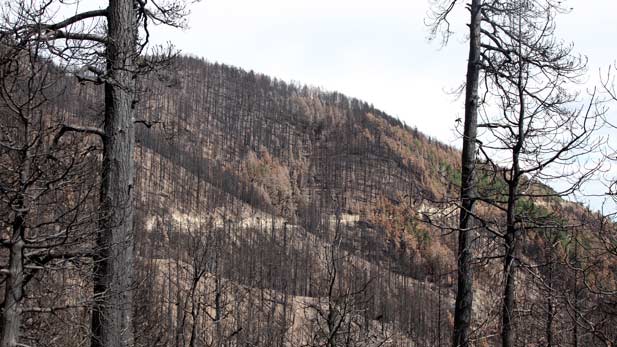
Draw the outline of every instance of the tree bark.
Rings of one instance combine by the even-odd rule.
[[[480,46],[481,0],[472,0],[470,10],[471,14],[470,29],[469,52],[466,81],[465,114],[462,157],[461,204],[459,226],[458,260],[457,259],[458,275],[453,341],[453,347],[465,347],[469,346],[471,320],[473,301],[473,285],[472,258],[471,250],[473,235],[471,219],[476,198],[475,183],[476,144],[478,109],[478,90],[480,66]]]
[[[2,339],[0,345],[2,347],[13,347],[18,346],[21,316],[21,301],[23,294],[23,283],[24,277],[23,254],[24,242],[23,238],[24,226],[24,222],[23,215],[19,211],[13,222],[13,233],[11,241],[9,261],[9,274],[6,280],[4,301],[2,317],[0,324],[2,331]]]
[[[503,298],[502,313],[502,347],[511,347],[514,345],[513,332],[513,317],[515,293],[515,272],[516,267],[514,254],[516,238],[514,229],[511,230],[509,225],[505,238],[505,244],[506,252],[504,260],[504,268],[505,282]]]
[[[524,71],[526,68],[522,58],[522,43],[520,36],[517,50],[518,59],[518,67],[516,84],[518,101],[518,117],[516,141],[512,150],[512,164],[510,170],[510,176],[507,181],[508,185],[508,199],[506,213],[506,226],[504,267],[505,283],[502,308],[502,347],[514,347],[513,316],[514,312],[516,284],[515,280],[517,265],[515,255],[517,239],[516,210],[518,199],[521,172],[520,165],[520,155],[526,140],[525,122],[526,118],[525,86]],[[520,33],[522,29],[522,13],[518,18],[518,28]]]
[[[553,300],[553,283],[554,261],[553,250],[551,247],[550,254],[551,258],[550,259],[548,278],[548,287],[547,310],[546,336],[547,343],[547,347],[554,347],[553,336],[553,321],[555,313],[555,308]]]
[[[91,347],[117,347],[133,345],[132,302],[134,244],[133,225],[134,206],[133,202],[134,150],[134,59],[136,47],[134,0],[110,0],[108,10],[108,41],[106,49],[107,69],[107,77],[105,81],[105,114],[104,127],[102,177],[100,195],[99,229],[97,234],[94,273],[94,303],[92,317]]]
[[[19,192],[15,200],[15,204],[13,208],[14,216],[12,222],[12,229],[9,252],[9,270],[4,289],[4,302],[2,308],[2,316],[0,320],[1,338],[0,347],[15,347],[19,345],[19,338],[21,326],[21,320],[24,279],[24,261],[23,250],[25,245],[26,219],[28,211],[27,201],[26,197],[29,192],[28,184],[31,174],[31,166],[29,146],[29,122],[25,121],[21,124],[25,127],[18,133],[22,134],[23,147],[19,152],[20,163]]]
[[[572,347],[579,347],[579,334],[578,327],[579,323],[578,321],[578,317],[580,310],[580,301],[579,280],[579,270],[580,266],[579,257],[579,245],[578,230],[576,230],[574,238],[575,242],[574,247],[574,257],[573,261],[574,275],[574,289],[573,287],[574,296],[573,301],[574,299],[574,311],[572,315],[573,334],[572,335]]]
[[[518,192],[520,171],[519,164],[519,154],[522,148],[524,137],[523,133],[519,131],[519,139],[513,151],[513,164],[510,172],[512,177],[509,185],[508,200],[506,214],[505,255],[503,266],[505,286],[504,287],[502,309],[502,329],[501,333],[502,341],[502,347],[514,347],[513,317],[515,301],[515,295],[516,283],[515,279],[517,267],[516,259],[515,255],[517,239],[517,232],[515,215],[518,198]],[[520,120],[524,120],[524,103],[521,106]],[[522,132],[522,122],[518,130]]]

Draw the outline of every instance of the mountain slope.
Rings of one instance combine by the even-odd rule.
[[[456,204],[460,152],[424,135],[366,103],[337,93],[285,83],[270,77],[189,57],[178,57],[168,71],[153,73],[140,80],[136,153],[136,248],[139,258],[136,309],[137,343],[148,346],[449,346],[456,275]],[[571,345],[572,326],[594,322],[594,330],[605,332],[614,316],[603,317],[597,307],[610,308],[581,281],[583,273],[572,264],[591,264],[599,238],[581,226],[581,234],[561,229],[556,240],[550,231],[528,229],[519,259],[528,266],[520,274],[519,342],[529,346],[544,345],[546,331],[558,332],[561,345]],[[487,257],[478,260],[475,323],[478,329],[477,345],[497,345],[502,242],[479,228],[475,252]],[[62,78],[63,91],[49,112],[69,122],[97,126],[102,105],[100,89]],[[555,198],[526,202],[528,213],[573,222],[597,218],[581,207]],[[31,326],[63,327],[76,316],[88,317],[86,308],[78,314],[59,315],[48,321],[32,314]],[[498,190],[500,182],[481,176],[481,190]],[[500,212],[483,206],[478,211],[498,222]],[[88,278],[82,275],[79,289],[80,297],[88,298]],[[598,279],[614,281],[609,261]],[[598,337],[589,333],[579,341],[593,345]],[[585,247],[587,260],[578,255],[578,244]],[[552,328],[547,328],[547,311],[553,313]],[[49,331],[62,331],[50,328],[44,338],[55,342]],[[57,283],[53,277],[39,283]],[[44,284],[31,289],[44,292]],[[431,115],[417,115],[418,122]],[[88,334],[82,327],[77,336]],[[101,146],[92,139],[92,147]]]
[[[458,152],[434,141],[363,102],[337,94],[286,84],[268,77],[184,57],[177,63],[174,78],[148,84],[146,95],[155,95],[140,105],[148,123],[162,122],[150,128],[140,128],[138,132],[138,190],[143,200],[138,225],[168,225],[190,244],[195,237],[186,234],[208,235],[217,229],[225,230],[225,259],[235,259],[239,264],[227,264],[223,277],[247,287],[282,292],[293,297],[324,298],[328,274],[335,256],[328,256],[328,250],[346,255],[339,265],[347,284],[341,282],[339,290],[344,292],[350,283],[357,287],[368,286],[360,292],[364,298],[352,311],[358,311],[363,319],[379,317],[379,323],[394,327],[391,334],[400,336],[389,345],[409,345],[408,339],[419,341],[441,338],[447,341],[449,308],[452,298],[451,289],[438,293],[424,281],[431,276],[448,271],[453,263],[452,238],[430,233],[429,228],[418,222],[414,208],[426,197],[433,199],[444,195],[447,189],[436,178],[445,167],[456,168]],[[170,244],[161,243],[159,253],[169,252]],[[150,239],[156,237],[157,226],[146,232]],[[311,320],[296,313],[295,321]],[[426,318],[415,320],[418,310]],[[426,313],[437,308],[440,314]],[[352,278],[362,272],[362,279]],[[449,274],[442,281],[452,281]],[[187,264],[192,255],[186,254]]]

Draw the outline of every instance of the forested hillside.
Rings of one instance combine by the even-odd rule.
[[[283,82],[263,75],[190,57],[178,57],[168,69],[141,77],[136,126],[136,217],[135,341],[141,346],[448,346],[451,342],[456,274],[456,206],[460,180],[460,153],[362,101],[336,93]],[[535,220],[550,220],[553,225],[528,223],[521,244],[517,321],[518,343],[522,346],[593,346],[615,342],[617,258],[614,253],[613,225],[579,205],[552,197],[522,200],[520,210]],[[102,143],[82,131],[59,137],[63,123],[98,126],[104,101],[99,87],[62,77],[44,107],[41,125],[50,127],[44,142],[55,145],[62,157],[53,161],[45,154],[39,167],[61,162],[72,168],[71,158],[85,158],[71,184],[59,188],[53,199],[67,211],[56,211],[70,233],[69,239],[54,240],[54,230],[42,228],[37,238],[57,241],[61,245],[46,252],[30,253],[24,309],[25,339],[37,346],[79,346],[87,338],[92,286],[88,275],[93,265],[86,251],[92,240],[97,178],[93,175]],[[476,346],[498,346],[502,241],[491,232],[477,228],[475,275],[477,280],[474,337]],[[498,195],[504,184],[487,166],[478,180],[485,196]],[[494,221],[502,218],[499,210],[487,205],[479,207],[479,214]],[[83,254],[53,257],[59,249],[83,250]],[[529,177],[528,186],[540,192],[550,189]],[[8,167],[15,158],[2,153],[2,165]],[[431,114],[414,115],[417,124]],[[9,254],[3,250],[0,257],[3,267]],[[2,230],[11,227],[3,221]]]
[[[340,309],[344,324],[335,335],[348,336],[343,331],[354,331],[355,345],[388,341],[403,346],[415,341],[429,345],[448,340],[452,294],[452,237],[434,232],[419,220],[418,209],[425,205],[424,196],[434,200],[447,194],[446,173],[455,170],[458,153],[361,101],[307,87],[290,85],[265,76],[191,58],[178,58],[171,71],[143,80],[143,97],[140,101],[137,138],[138,246],[148,281],[155,283],[145,288],[158,288],[141,307],[148,307],[148,317],[160,317],[150,329],[169,332],[160,341],[183,345],[178,339],[190,339],[193,320],[201,320],[203,340],[222,341],[233,334],[233,344],[243,345],[257,340],[262,345],[317,343],[329,337],[328,324],[317,313]],[[100,102],[98,96],[82,86],[73,90],[81,96],[65,93],[68,114],[84,114],[84,108]],[[433,282],[443,283],[444,289],[439,291]],[[329,294],[330,280],[337,282]],[[251,293],[239,295],[240,288]],[[212,336],[214,326],[221,330]],[[224,317],[223,324],[213,324]]]

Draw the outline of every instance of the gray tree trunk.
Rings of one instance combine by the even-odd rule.
[[[473,288],[472,255],[471,250],[473,234],[471,219],[476,198],[475,185],[476,144],[478,109],[478,88],[480,67],[480,46],[481,0],[472,0],[471,9],[469,52],[466,81],[465,114],[462,157],[461,204],[459,226],[458,260],[457,259],[458,275],[453,340],[453,347],[465,347],[469,346],[473,300]]]
[[[504,277],[504,286],[502,310],[502,329],[501,333],[502,341],[502,347],[514,347],[513,317],[515,304],[516,276],[517,265],[516,256],[517,231],[515,215],[518,198],[518,192],[520,171],[519,164],[519,156],[524,139],[523,133],[521,132],[517,143],[513,149],[513,164],[510,172],[512,180],[508,182],[509,187],[507,208],[506,215],[505,256],[503,265]],[[521,106],[520,120],[524,120],[524,103]],[[522,122],[518,130],[522,131]]]
[[[29,148],[28,123],[27,121],[23,123],[23,147],[19,152],[21,166],[20,173],[20,192],[17,197],[15,202],[9,253],[9,267],[4,289],[4,302],[2,308],[2,316],[0,320],[1,338],[0,347],[14,347],[18,346],[21,326],[21,302],[23,297],[24,275],[24,263],[23,250],[25,245],[26,217],[28,209],[26,207],[26,197],[29,192],[28,183],[31,173],[30,169],[31,165]]]
[[[513,321],[515,298],[515,288],[516,262],[515,255],[516,241],[515,228],[508,223],[505,239],[505,250],[506,252],[503,265],[504,267],[505,283],[503,296],[502,315],[502,347],[510,347],[514,346]],[[508,220],[510,221],[510,216],[508,216]]]
[[[505,254],[504,265],[505,284],[503,297],[502,314],[502,347],[514,347],[513,317],[515,304],[516,276],[517,267],[516,256],[517,231],[516,220],[516,209],[518,198],[521,172],[520,165],[520,155],[526,140],[525,131],[526,114],[524,69],[525,69],[521,56],[522,52],[521,42],[519,40],[518,53],[519,56],[517,86],[518,106],[518,120],[517,127],[516,142],[512,150],[512,164],[510,170],[510,176],[508,182],[508,198],[506,214]],[[519,32],[521,32],[521,18],[519,15]]]
[[[555,314],[555,306],[553,300],[553,285],[554,259],[553,250],[551,247],[550,252],[550,261],[548,277],[548,287],[547,310],[546,336],[547,343],[547,347],[554,347],[553,328],[553,321]]]
[[[133,223],[134,207],[133,202],[134,150],[134,63],[136,44],[134,0],[110,0],[108,10],[108,38],[106,54],[107,62],[107,78],[105,82],[105,97],[104,144],[100,198],[99,229],[97,235],[94,274],[94,303],[92,317],[92,347],[121,347],[133,345],[132,302],[134,247]]]
[[[18,345],[21,316],[21,301],[23,294],[23,282],[24,278],[23,255],[24,242],[23,238],[24,226],[23,216],[18,212],[13,222],[13,233],[11,241],[9,264],[9,274],[6,280],[4,302],[2,316],[0,323],[2,331],[2,339],[0,343],[0,347],[14,347]]]

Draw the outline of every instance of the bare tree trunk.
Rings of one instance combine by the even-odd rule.
[[[215,296],[214,301],[215,315],[214,319],[215,327],[215,341],[220,344],[222,343],[222,323],[221,321],[223,313],[222,312],[222,305],[221,301],[222,297],[221,278],[222,275],[219,271],[219,256],[217,249],[214,261],[214,268],[215,272],[214,276],[215,284]]]
[[[515,300],[515,294],[516,284],[515,279],[517,267],[515,255],[517,238],[517,230],[515,214],[518,201],[519,188],[521,172],[520,165],[520,155],[526,140],[525,122],[526,118],[525,85],[524,75],[523,77],[525,67],[522,61],[522,37],[520,37],[518,44],[518,67],[516,84],[518,101],[518,118],[516,138],[516,142],[512,150],[512,164],[509,171],[510,177],[506,180],[508,184],[508,196],[506,221],[505,252],[504,266],[505,284],[502,311],[502,347],[514,347],[513,319]],[[520,33],[522,29],[522,13],[518,18],[518,28]]]
[[[462,162],[461,203],[459,226],[458,263],[458,282],[455,309],[455,315],[453,341],[453,347],[469,347],[470,330],[473,300],[473,287],[472,258],[471,247],[473,236],[471,221],[475,200],[475,180],[476,144],[478,105],[478,88],[480,67],[480,46],[481,0],[472,0],[470,9],[471,13],[469,51],[466,81],[465,116],[464,126]]]
[[[572,315],[573,332],[572,337],[572,347],[579,347],[579,335],[578,324],[579,326],[578,316],[580,312],[580,306],[579,273],[580,264],[579,259],[579,241],[578,228],[575,233],[574,240],[575,238],[573,266],[574,270],[574,289],[573,287],[574,296],[573,301],[574,299],[574,311]]]
[[[503,297],[502,316],[502,347],[511,347],[514,345],[513,336],[513,325],[512,327],[513,318],[515,291],[515,277],[516,261],[514,255],[516,238],[514,229],[509,225],[505,237],[506,247],[506,252],[504,260],[504,266],[505,284]]]
[[[552,247],[550,251],[551,256],[550,260],[548,278],[548,292],[549,290],[547,301],[547,318],[546,331],[547,347],[554,347],[553,336],[553,323],[555,312],[555,306],[553,300],[553,283],[554,261],[553,251]]]
[[[91,343],[92,347],[125,346],[133,346],[132,305],[133,267],[133,220],[134,208],[133,204],[134,146],[134,82],[135,28],[134,4],[133,0],[110,0],[108,11],[107,76],[105,82],[105,112],[103,162],[103,169],[100,198],[101,205],[97,238],[94,275],[94,291],[95,299],[92,317],[92,335]]]
[[[31,165],[29,149],[28,148],[29,139],[28,135],[29,125],[27,121],[23,123],[24,127],[23,132],[23,142],[24,146],[19,152],[20,162],[21,166],[19,179],[20,185],[20,192],[17,196],[13,210],[14,215],[12,223],[12,232],[10,241],[9,270],[4,290],[5,291],[2,316],[0,322],[1,336],[0,347],[18,347],[21,324],[21,301],[23,297],[24,275],[24,263],[23,250],[25,245],[24,238],[27,209],[26,202],[26,196],[28,193],[28,183],[31,173],[30,169]]]
[[[23,294],[23,282],[24,278],[23,255],[24,242],[23,238],[24,226],[23,216],[18,211],[13,223],[13,235],[11,240],[9,266],[9,272],[5,287],[5,292],[3,310],[0,325],[2,333],[1,347],[13,347],[18,346],[21,316],[21,301]]]
[[[513,318],[515,299],[515,289],[516,285],[515,278],[517,265],[515,255],[517,239],[515,221],[515,211],[516,207],[519,181],[518,177],[519,173],[519,153],[522,146],[523,135],[520,133],[519,140],[514,149],[513,162],[511,173],[513,177],[509,183],[509,188],[507,208],[505,243],[505,256],[503,265],[504,277],[504,287],[502,309],[502,328],[501,326],[502,347],[510,347],[514,346],[513,322]],[[524,116],[524,112],[522,112],[520,117]]]

